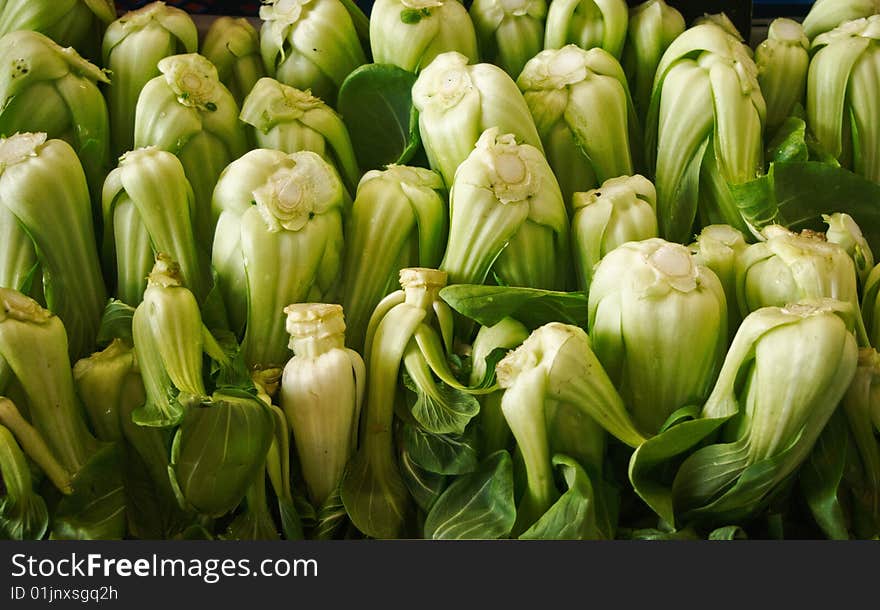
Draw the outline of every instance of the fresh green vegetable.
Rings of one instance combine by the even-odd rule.
[[[638,429],[647,434],[656,434],[671,413],[682,407],[703,402],[711,390],[727,346],[727,304],[721,283],[715,273],[694,261],[686,247],[657,238],[627,243],[606,254],[595,269],[589,295],[589,327],[595,353],[622,396]]]
[[[711,21],[689,28],[668,47],[658,66],[646,128],[646,153],[657,191],[660,235],[666,239],[681,243],[688,241],[699,211],[700,224],[728,224],[744,232],[748,230],[729,188],[753,179],[763,170],[763,140],[766,105],[757,79],[758,71],[748,47],[724,28]]]
[[[203,398],[200,405],[187,410],[174,437],[169,472],[181,506],[190,507],[206,516],[221,517],[236,508],[257,479],[265,476],[266,457],[273,437],[274,421],[270,408],[261,400],[245,392],[230,390],[214,392],[212,396]]]
[[[218,182],[213,201],[215,215],[219,218],[214,242],[213,261],[235,332],[244,330],[242,350],[246,364],[252,368],[280,370],[289,358],[288,343],[283,308],[292,303],[334,301],[337,295],[343,248],[342,211],[347,202],[347,195],[337,172],[315,152],[305,151],[289,154],[269,149],[255,149],[230,164]]]
[[[344,293],[342,301],[346,311],[347,343],[357,349],[362,348],[369,319],[378,302],[397,287],[400,270],[413,265],[432,268],[440,264],[447,237],[448,213],[442,178],[435,172],[422,168],[397,165],[389,165],[385,171],[374,170],[366,173],[360,181],[347,226],[344,274]],[[394,226],[394,231],[388,231],[388,226]],[[377,217],[383,219],[381,223],[376,222]]]
[[[345,324],[341,305],[306,303],[285,307],[291,349],[294,355],[285,366],[280,391],[280,400],[293,434],[297,454],[310,501],[316,509],[324,506],[338,488],[345,468],[356,446],[360,411],[366,384],[366,370],[361,356],[353,350],[345,348]]]
[[[117,16],[115,3],[111,0],[7,0],[0,7],[0,35],[19,30],[35,31],[44,34],[64,47],[74,47],[80,54],[96,62],[100,56],[100,41],[104,30]]]
[[[144,280],[152,269],[156,256],[160,251],[166,254],[179,264],[183,283],[190,289],[201,304],[211,284],[206,252],[196,243],[192,221],[195,210],[194,195],[181,163],[173,154],[151,147],[126,152],[120,159],[119,166],[109,174],[103,189],[104,257],[108,268],[116,267],[116,294],[119,299],[135,307],[142,299],[146,285]]]
[[[537,521],[559,497],[554,481],[551,456],[556,453],[574,454],[581,458],[583,464],[601,470],[605,449],[604,428],[624,442],[634,447],[645,440],[631,421],[622,400],[592,350],[587,334],[581,328],[557,323],[550,323],[534,331],[525,342],[499,362],[496,369],[500,386],[505,389],[501,404],[501,409],[520,450],[526,470],[527,487],[518,507],[514,534],[522,533]]]
[[[843,247],[827,241],[822,234],[809,231],[795,233],[777,225],[771,225],[761,230],[764,240],[750,246],[740,256],[737,266],[737,298],[742,316],[766,306],[780,307],[805,299],[832,298],[848,303],[859,309],[858,281],[853,260]]]
[[[828,215],[823,215],[823,219],[827,226],[825,236],[828,242],[836,244],[843,248],[853,260],[855,265],[860,284],[864,285],[874,265],[874,257],[870,245],[865,238],[859,226],[849,214],[839,212]]]
[[[625,43],[628,26],[629,10],[624,0],[553,0],[550,4],[547,17],[544,49],[559,49],[568,44],[574,44],[584,49],[600,47],[619,59]]]
[[[426,67],[440,54],[453,51],[463,54],[471,63],[479,60],[477,37],[471,18],[460,0],[377,0],[372,6],[370,16],[370,45],[375,63],[396,65],[410,72],[418,72]]]
[[[570,43],[558,50],[544,50],[528,61],[517,81],[534,120],[550,164],[557,178],[568,208],[574,193],[594,188],[606,180],[633,173],[635,168],[633,151],[641,147],[640,131],[623,69],[611,54],[597,47],[586,51]]]
[[[186,11],[157,0],[148,4],[139,9],[127,12],[110,24],[104,35],[102,50],[102,65],[110,71],[111,79],[105,88],[110,119],[110,134],[113,153],[117,157],[133,148],[136,105],[140,92],[149,80],[159,75],[158,63],[162,58],[183,53],[196,53],[198,46],[198,33],[196,25]]]
[[[440,268],[448,273],[452,284],[479,284],[491,279],[490,272],[505,285],[563,290],[568,282],[569,232],[567,214],[557,182],[545,158],[539,149],[527,144],[519,144],[512,133],[502,133],[496,128],[489,128],[480,137],[473,151],[459,167],[450,194],[451,219],[447,247]]]
[[[261,55],[259,34],[248,19],[219,16],[212,22],[202,42],[201,53],[217,67],[219,80],[229,89],[240,107],[244,100],[257,82],[266,75]]]
[[[202,322],[201,314],[195,296],[183,283],[179,265],[165,253],[158,253],[141,302],[137,307],[132,318],[132,332],[136,354],[146,392],[146,402],[132,414],[133,419],[139,426],[168,427],[178,424],[188,408],[194,408],[208,397],[202,373],[204,351],[219,361],[226,359],[221,348]]]
[[[732,339],[742,319],[737,299],[737,271],[740,260],[748,245],[742,232],[728,225],[708,225],[697,235],[695,240],[689,247],[696,263],[705,266],[715,273],[722,285],[726,299],[728,318],[728,333]]]
[[[608,179],[599,188],[583,193],[575,193],[573,201],[574,213],[571,224],[571,237],[578,288],[588,293],[595,267],[606,254],[626,242],[646,240],[657,236],[656,191],[652,183],[640,174]]]
[[[756,47],[755,60],[758,67],[758,80],[767,106],[766,125],[768,130],[773,130],[780,126],[791,114],[797,103],[803,105],[809,64],[809,41],[800,22],[785,18],[779,18],[772,21],[768,30],[768,38]]]
[[[46,532],[49,522],[49,514],[45,501],[34,489],[32,475],[25,456],[11,432],[0,424],[0,474],[2,478],[4,491],[0,499],[0,538],[17,540],[40,539]]]
[[[310,92],[333,106],[339,88],[350,72],[367,61],[350,15],[344,4],[338,0],[269,0],[260,7],[259,15],[263,23],[260,34],[261,55],[268,75],[283,83]]]
[[[475,145],[486,129],[494,127],[502,134],[510,133],[524,144],[528,144],[543,152],[541,141],[527,105],[512,78],[499,67],[485,63],[469,65],[469,58],[457,51],[440,54],[420,75],[412,88],[412,101],[419,114],[418,119],[422,142],[431,167],[442,175],[447,187],[451,187],[457,168],[473,150]]]
[[[210,203],[213,190],[221,172],[229,163],[246,152],[247,146],[243,124],[238,120],[239,108],[228,89],[219,81],[216,67],[200,54],[183,54],[163,58],[158,63],[160,74],[146,83],[138,99],[135,118],[134,147],[139,148],[151,146],[171,152],[179,158],[194,192],[195,210],[193,218],[197,243],[210,244],[213,234]]]
[[[880,109],[875,92],[880,73],[880,14],[866,18],[848,22],[814,39],[807,85],[807,124],[824,151],[836,158],[842,165],[876,183],[880,183],[880,136],[876,127],[880,119]]]
[[[626,39],[621,62],[628,79],[635,109],[640,121],[644,121],[649,109],[655,74],[662,55],[670,45],[687,28],[684,19],[679,11],[662,0],[648,0],[630,9]]]
[[[392,293],[378,304],[369,323],[364,351],[369,382],[361,421],[358,448],[348,465],[341,485],[341,499],[354,525],[363,533],[374,538],[394,538],[403,535],[412,512],[412,500],[401,473],[394,445],[394,405],[403,398],[398,379],[402,364],[411,381],[409,385],[418,396],[411,414],[420,424],[432,426],[430,431],[411,425],[404,428],[414,437],[409,444],[454,441],[455,437],[443,436],[446,431],[456,430],[460,433],[479,408],[475,399],[469,403],[446,362],[446,353],[451,347],[453,331],[452,311],[438,296],[439,290],[446,285],[447,273],[435,269],[407,268],[400,271],[401,290]],[[431,472],[444,470],[432,463]],[[422,459],[422,469],[430,466]],[[438,385],[435,375],[442,381]]]
[[[317,153],[340,172],[350,193],[354,192],[361,175],[348,130],[340,115],[321,100],[304,91],[289,86],[267,77],[258,80],[245,98],[239,118],[253,128],[249,130],[256,147],[291,153],[307,150]]]
[[[22,133],[0,140],[0,205],[4,210],[0,215],[6,234],[12,233],[13,240],[0,244],[5,277],[13,282],[5,287],[18,289],[22,279],[34,271],[34,265],[38,261],[37,282],[42,281],[46,304],[64,323],[71,356],[75,358],[90,353],[96,337],[106,295],[97,252],[88,189],[82,167],[73,149],[62,140],[48,139],[45,133]]]
[[[475,0],[471,5],[469,11],[476,33],[482,59],[501,67],[515,80],[527,61],[539,53],[544,47],[544,34],[548,3],[544,0],[516,0],[512,2],[501,0]]]
[[[62,139],[71,145],[78,156],[86,176],[92,197],[95,202],[110,164],[110,127],[106,103],[97,83],[108,83],[108,77],[101,69],[84,59],[71,48],[63,48],[49,38],[37,32],[24,30],[9,33],[0,38],[0,64],[6,67],[0,75],[0,136],[10,137],[19,132],[46,132],[49,138]]]
[[[876,0],[816,0],[802,23],[806,34],[812,41],[818,36],[835,28],[846,22],[866,17],[880,13],[880,1]]]

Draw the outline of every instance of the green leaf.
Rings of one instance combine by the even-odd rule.
[[[329,496],[318,510],[316,516],[316,521],[314,529],[312,533],[312,537],[319,540],[332,539],[343,527],[348,519],[338,488],[335,492]]]
[[[414,463],[408,451],[404,449],[400,456],[400,468],[403,479],[412,497],[421,510],[428,512],[447,486],[450,478],[446,475],[438,474],[427,471]]]
[[[712,419],[696,419],[683,422],[671,427],[649,439],[637,448],[631,457],[629,467],[629,478],[635,492],[667,523],[675,524],[675,512],[673,508],[672,483],[668,476],[668,463],[687,453],[716,431],[729,418],[714,418]]]
[[[587,295],[582,292],[560,292],[528,288],[459,284],[445,287],[440,292],[440,297],[459,313],[485,326],[492,326],[509,316],[519,321],[531,330],[553,321],[580,326],[586,329],[588,316],[588,304]]]
[[[133,345],[132,330],[132,318],[134,314],[135,308],[117,299],[111,299],[107,304],[104,310],[98,331],[97,344],[102,345],[109,344],[113,339],[118,338],[124,341],[129,345]]]
[[[804,229],[825,230],[821,215],[839,212],[851,215],[861,229],[872,250],[880,252],[880,186],[844,168],[816,161],[800,162],[774,162],[766,175],[741,185],[731,185],[732,194],[745,218],[757,228],[773,223],[781,224],[795,231]]]
[[[803,162],[809,160],[809,150],[806,140],[807,134],[805,121],[797,117],[789,117],[778,129],[768,143],[765,158],[771,162],[787,162],[796,161]]]
[[[602,531],[597,516],[597,500],[590,477],[577,461],[563,455],[555,455],[552,463],[560,470],[568,486],[568,490],[529,529],[519,536],[520,539],[547,540],[596,540],[609,539],[608,533]]]
[[[345,80],[339,90],[337,108],[348,127],[357,161],[362,170],[381,169],[391,163],[406,164],[420,147],[417,113],[412,103],[411,90],[417,76],[397,66],[386,64],[366,64],[353,71]]]
[[[404,450],[408,453],[412,461],[421,468],[435,474],[459,475],[472,472],[477,468],[479,461],[478,456],[476,426],[471,426],[461,435],[451,434],[437,435],[421,429],[414,424],[406,423],[403,427],[402,438]]]
[[[743,540],[748,539],[746,532],[740,526],[730,525],[718,528],[709,533],[708,540]]]
[[[479,413],[480,405],[477,399],[472,395],[452,387],[440,381],[436,383],[432,378],[416,380],[405,371],[402,376],[405,387],[415,395],[415,400],[411,401],[410,410],[413,417],[426,431],[436,434],[463,434],[469,422]],[[426,373],[430,378],[430,369]]]
[[[680,466],[673,482],[673,503],[677,514],[712,503],[732,488],[749,465],[749,447],[747,438],[742,442],[713,444],[699,449],[688,457]]]
[[[513,489],[513,470],[512,461],[507,451],[501,450],[487,457],[474,472],[456,479],[438,499],[427,516],[424,528],[424,538],[429,539],[496,539],[508,536],[514,524],[516,513]]]
[[[817,440],[809,457],[805,462],[799,473],[799,482],[806,501],[814,518],[821,529],[830,539],[841,540],[849,540],[850,536],[847,520],[839,499],[839,491],[844,477],[849,439],[847,424],[842,412],[838,409],[832,416],[822,433]]]
[[[62,498],[56,507],[53,517],[51,538],[56,539],[103,540],[122,539],[126,531],[126,497],[120,465],[122,458],[119,443],[112,443],[100,448],[73,479],[73,493]]]

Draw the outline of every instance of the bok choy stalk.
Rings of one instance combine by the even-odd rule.
[[[501,409],[521,451],[526,470],[527,486],[517,511],[517,524],[514,529],[521,533],[547,511],[558,496],[553,478],[552,455],[560,453],[579,458],[582,463],[600,471],[605,449],[604,429],[632,447],[640,445],[645,439],[630,419],[622,400],[592,350],[589,338],[579,327],[553,322],[538,328],[516,349],[499,362],[496,368],[499,384],[504,390]]]
[[[204,397],[198,407],[187,410],[175,434],[172,446],[169,474],[181,506],[192,509],[205,516],[220,517],[235,509],[259,476],[264,478],[266,459],[273,437],[275,423],[269,405],[251,394],[240,390],[217,390],[211,397]]]
[[[568,44],[574,44],[585,50],[597,47],[604,49],[616,58],[620,59],[626,38],[629,18],[629,10],[624,0],[553,0],[550,4],[547,17],[544,49],[559,49]]]
[[[640,175],[607,179],[600,188],[583,193],[575,193],[573,200],[574,214],[571,225],[571,238],[578,289],[588,294],[595,266],[606,254],[626,242],[646,240],[657,236],[656,193],[653,183]]]
[[[849,477],[855,504],[867,512],[876,528],[880,523],[880,436],[880,367],[880,354],[874,348],[864,348],[859,350],[858,366],[850,384],[841,402],[841,408],[847,419],[858,457],[858,477]]]
[[[351,17],[344,4],[338,0],[267,0],[260,8],[259,16],[263,22],[260,34],[260,45],[263,62],[268,75],[284,83],[302,90],[310,90],[315,95],[333,105],[339,88],[349,73],[367,61]]]
[[[150,273],[157,253],[163,252],[179,264],[182,281],[194,294],[198,302],[203,302],[211,283],[206,253],[196,245],[192,221],[195,211],[194,195],[181,163],[174,154],[152,147],[148,147],[127,152],[120,159],[119,166],[108,175],[103,192],[104,255],[107,267],[112,268],[115,260],[116,276],[116,297],[132,306],[137,306],[142,299],[146,285],[145,279]]]
[[[827,226],[825,236],[828,242],[836,244],[843,248],[853,260],[860,283],[863,286],[874,266],[874,258],[873,253],[859,226],[849,214],[843,213],[823,214],[823,220]]]
[[[13,239],[0,243],[0,257],[5,276],[10,279],[22,278],[32,271],[36,256],[41,272],[46,304],[64,323],[71,356],[78,357],[90,352],[96,338],[105,302],[106,294],[96,247],[88,189],[81,165],[74,151],[66,142],[56,139],[47,140],[46,133],[22,133],[0,140],[0,208],[4,209],[0,217]],[[28,246],[21,231],[26,234],[32,245]]]
[[[804,299],[831,298],[848,303],[857,310],[859,305],[857,276],[853,260],[841,246],[828,242],[821,233],[806,231],[795,233],[779,225],[770,225],[761,230],[764,240],[749,246],[740,257],[737,269],[737,297],[742,316],[765,306],[781,306]]]
[[[341,486],[341,499],[354,525],[363,533],[374,538],[394,538],[404,534],[412,507],[411,498],[398,466],[394,438],[396,405],[404,400],[398,380],[402,364],[419,396],[410,413],[417,422],[434,433],[461,432],[479,408],[475,400],[465,405],[459,390],[465,389],[457,381],[446,364],[446,355],[452,344],[453,320],[451,309],[437,294],[446,284],[446,273],[435,269],[407,268],[400,271],[401,290],[392,293],[377,306],[369,324],[364,352],[369,382],[360,427],[358,449],[348,464]],[[447,403],[448,395],[456,404]],[[435,374],[443,383],[435,382]]]
[[[657,238],[626,243],[608,253],[596,266],[589,294],[589,326],[593,349],[621,394],[638,429],[646,434],[656,434],[671,413],[684,406],[701,404],[710,393],[727,346],[727,304],[721,283],[715,273],[694,261],[686,247]]]
[[[227,16],[220,16],[214,20],[205,35],[200,52],[217,67],[219,79],[229,90],[240,107],[255,84],[266,75],[260,49],[259,33],[246,18],[235,18]]]
[[[247,144],[243,125],[238,121],[239,108],[228,89],[219,81],[216,68],[204,57],[198,54],[182,54],[163,58],[157,63],[161,74],[148,81],[143,88],[137,102],[135,117],[134,146],[138,148],[153,146],[171,152],[179,158],[194,192],[195,202],[194,222],[197,243],[210,245],[213,234],[210,206],[212,192],[222,170],[232,161],[246,152]]]
[[[361,175],[348,130],[339,114],[321,100],[307,92],[286,85],[268,77],[264,77],[257,81],[243,102],[240,119],[251,127],[247,129],[257,147],[291,153],[307,150],[317,153],[340,172],[350,193],[354,193]]]
[[[441,261],[447,238],[447,206],[442,177],[428,169],[390,164],[386,169],[367,172],[360,181],[347,227],[344,273],[345,281],[342,302],[345,308],[347,344],[357,349],[362,348],[370,316],[380,301],[397,287],[400,270],[413,265],[434,269]],[[393,225],[394,231],[386,230]]]
[[[728,225],[710,225],[703,228],[689,248],[697,264],[706,266],[716,274],[720,281],[724,291],[726,299],[728,316],[728,333],[732,339],[742,319],[737,300],[737,271],[740,259],[748,247],[742,232]]]
[[[807,124],[822,148],[846,167],[874,182],[880,183],[880,135],[876,127],[880,121],[880,106],[876,92],[880,71],[880,14],[848,22],[814,39],[807,86]]]
[[[110,163],[110,127],[106,103],[97,83],[108,83],[108,78],[102,70],[85,60],[71,48],[63,48],[42,34],[31,31],[15,31],[0,38],[0,63],[5,67],[0,76],[0,133],[9,136],[19,132],[45,132],[49,138],[58,138],[68,142],[79,157],[93,198],[97,197]]]
[[[640,121],[644,121],[649,109],[655,73],[662,55],[669,46],[686,28],[685,20],[679,11],[662,0],[648,0],[630,9],[626,39],[621,62],[627,77],[635,108]]]
[[[139,94],[146,83],[160,73],[156,65],[164,57],[186,53],[196,53],[198,46],[198,32],[195,24],[187,12],[159,1],[155,1],[139,9],[127,12],[108,26],[104,35],[102,49],[102,65],[110,71],[111,79],[105,90],[111,126],[110,133],[113,152],[117,157],[133,148],[135,116],[135,111]]]
[[[27,459],[10,431],[4,426],[0,424],[0,479],[2,479],[4,492],[0,499],[0,538],[16,540],[41,539],[48,528],[49,516],[45,500],[33,489],[34,482]]]
[[[834,29],[844,23],[850,21],[871,16],[880,13],[880,0],[816,0],[803,21],[803,26],[806,34],[812,41],[819,35]]]
[[[8,207],[2,204],[2,195],[0,195],[0,241],[2,245],[0,257],[0,286],[15,289],[35,298],[34,283],[40,284],[39,269],[39,261],[33,241]]]
[[[496,127],[500,133],[512,133],[523,143],[531,145],[543,152],[541,141],[526,103],[512,78],[499,67],[486,63],[468,65],[469,57],[457,52],[448,52],[437,56],[428,67],[422,70],[412,89],[413,106],[419,111],[419,128],[422,142],[431,168],[441,174],[447,187],[451,187],[457,167],[472,151],[477,141],[486,129]]]
[[[148,482],[146,488],[163,510],[151,516],[150,524],[158,523],[159,530],[152,529],[145,533],[145,537],[154,537],[159,533],[170,536],[176,534],[192,521],[192,517],[175,508],[177,504],[168,475],[169,458],[168,449],[171,439],[171,431],[136,425],[132,419],[132,413],[144,404],[146,396],[134,348],[123,340],[114,338],[106,348],[76,362],[73,368],[75,387],[88,415],[93,429],[100,440],[120,443],[126,470],[142,469]],[[139,537],[137,521],[129,517],[129,525],[134,536]],[[125,484],[127,488],[130,482],[126,479]],[[135,501],[129,496],[129,503]]]
[[[481,326],[476,335],[471,346],[471,369],[469,382],[471,387],[478,387],[486,383],[495,376],[495,367],[499,353],[515,349],[528,338],[529,332],[525,325],[511,317],[506,317],[492,326]],[[501,408],[503,390],[498,389],[487,394],[476,397],[480,403],[479,419],[483,442],[482,450],[484,454],[490,454],[496,451],[508,448],[511,433]]]
[[[203,323],[198,304],[193,294],[182,282],[179,265],[164,253],[159,253],[148,279],[142,302],[136,307],[132,320],[132,333],[136,355],[146,392],[147,401],[131,415],[134,422],[142,426],[167,427],[178,424],[189,407],[196,408],[207,396],[203,375],[203,351],[219,361],[225,361],[225,355]]]
[[[545,24],[547,13],[547,0],[474,0],[469,11],[476,33],[481,57],[485,61],[502,67],[512,78],[516,79],[526,62],[543,50]]]
[[[756,48],[755,59],[758,69],[758,79],[767,107],[766,124],[768,129],[772,130],[780,126],[791,114],[797,103],[803,105],[809,64],[809,42],[800,23],[791,19],[779,18],[772,21],[768,30],[768,37]]]
[[[70,479],[82,469],[98,449],[98,442],[89,430],[84,417],[82,406],[75,393],[65,329],[61,320],[49,310],[43,308],[35,301],[14,290],[0,288],[0,359],[4,360],[21,386],[29,409],[29,423],[24,420],[10,401],[4,398],[0,415],[0,423],[10,429],[31,457],[62,492],[70,493]]]
[[[111,0],[5,0],[0,7],[0,36],[15,31],[24,30],[42,33],[64,47],[74,47],[78,53],[96,62],[100,57],[100,41],[105,28],[117,17],[115,3]]]
[[[440,268],[447,273],[451,284],[483,284],[493,275],[506,285],[557,290],[564,289],[568,281],[569,235],[568,217],[556,179],[540,150],[528,144],[518,144],[513,134],[503,134],[496,128],[489,128],[481,135],[473,151],[457,170],[450,194],[450,228],[446,251]]]
[[[359,416],[366,383],[366,370],[361,356],[352,349],[345,348],[345,325],[342,306],[331,304],[304,303],[289,305],[285,310],[293,355],[284,368],[280,393],[280,401],[290,426],[310,501],[317,510],[337,491],[347,463],[356,446]]]
[[[528,61],[517,81],[534,120],[549,162],[557,177],[568,207],[574,193],[594,188],[606,180],[634,173],[634,160],[631,147],[637,150],[642,146],[638,123],[623,70],[617,60],[606,51],[596,48],[586,51],[574,45],[567,45],[560,49],[543,51]]]
[[[288,154],[275,150],[255,149],[230,164],[217,183],[213,203],[218,219],[213,260],[234,329],[239,332],[244,318],[243,356],[251,369],[281,369],[290,357],[283,308],[292,303],[334,301],[342,262],[343,235],[342,211],[347,202],[346,192],[335,169],[314,152],[305,151]]]
[[[763,137],[766,106],[757,77],[758,69],[747,46],[724,28],[710,21],[692,27],[676,38],[663,55],[658,67],[646,126],[646,153],[658,195],[658,215],[661,237],[684,244],[689,239],[698,210],[701,224],[728,224],[745,232],[749,231],[729,190],[729,184],[739,184],[754,179],[763,169]]]
[[[377,0],[372,7],[370,15],[370,45],[375,63],[396,65],[408,71],[416,73],[428,66],[438,55],[448,52],[458,52],[467,57],[470,63],[480,60],[476,32],[470,16],[460,0]]]
[[[829,418],[846,391],[856,371],[858,351],[854,330],[856,322],[851,305],[832,299],[822,299],[757,310],[744,319],[731,345],[716,383],[702,410],[702,417],[725,420],[720,442],[703,446],[686,458],[678,469],[673,485],[676,516],[685,522],[691,519],[721,522],[753,515],[806,458]]]
[[[880,264],[876,264],[872,269],[864,283],[861,301],[861,312],[868,337],[869,343],[872,347],[880,349],[880,297]]]

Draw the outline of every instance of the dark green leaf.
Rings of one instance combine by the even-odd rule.
[[[423,469],[436,474],[456,475],[469,473],[476,469],[479,461],[478,456],[476,428],[471,426],[461,435],[448,434],[442,435],[434,434],[423,430],[415,425],[407,423],[403,427],[402,437],[404,450],[408,453],[413,463]]]
[[[811,161],[807,162],[774,162],[766,175],[744,184],[731,186],[732,193],[743,215],[750,223],[759,228],[772,223],[781,224],[795,231],[805,229],[824,230],[822,215],[839,212],[850,214],[859,226],[873,251],[880,251],[880,186],[844,168],[820,162]]]
[[[502,450],[487,457],[474,472],[456,479],[438,499],[427,516],[424,528],[424,536],[428,539],[496,539],[508,536],[514,524],[516,513],[513,490],[512,460],[507,452]]]
[[[699,449],[685,459],[679,468],[673,483],[673,502],[676,513],[680,513],[712,503],[719,498],[733,486],[749,464],[749,447],[747,439],[731,443],[713,444]]]
[[[635,492],[665,521],[671,524],[675,523],[672,495],[672,481],[664,479],[665,467],[669,462],[678,458],[691,450],[712,434],[725,422],[727,418],[696,419],[680,423],[649,439],[637,448],[632,455],[629,466],[629,478]]]
[[[40,540],[48,529],[49,516],[46,504],[42,497],[36,493],[32,493],[16,498],[8,496],[0,498],[0,539],[23,540]]]
[[[585,471],[575,460],[563,455],[556,455],[553,459],[554,466],[561,470],[569,489],[556,501],[546,513],[525,532],[518,537],[522,539],[563,540],[597,540],[608,539],[608,533],[601,530],[597,516],[597,504],[592,481]]]
[[[126,497],[123,482],[121,463],[122,457],[119,443],[112,443],[102,447],[77,474],[73,481],[73,493],[62,498],[55,510],[52,523],[52,539],[62,539],[112,540],[124,538],[126,530]]]
[[[778,129],[768,144],[765,157],[770,162],[809,161],[809,151],[806,141],[806,124],[803,119],[796,117],[789,117]]]
[[[337,533],[340,532],[348,520],[346,512],[337,487],[337,490],[327,498],[324,503],[318,510],[316,516],[316,521],[312,536],[315,539],[331,539],[335,538]]]
[[[348,75],[339,90],[337,109],[343,117],[349,130],[358,163],[362,170],[381,169],[390,163],[406,164],[420,146],[418,124],[411,97],[411,90],[417,75],[390,64],[365,64]]]
[[[133,345],[132,332],[132,319],[135,309],[122,301],[115,299],[111,299],[107,304],[103,313],[99,328],[97,340],[98,345],[102,345],[109,344],[113,339],[117,338],[124,341],[129,345]]]
[[[576,325],[586,329],[588,316],[588,304],[587,295],[582,292],[559,292],[527,288],[460,284],[445,287],[440,292],[440,297],[459,313],[485,326],[492,326],[509,316],[519,321],[531,330],[553,321]]]
[[[834,414],[817,440],[809,457],[800,470],[799,480],[802,491],[812,514],[819,526],[830,539],[845,540],[850,538],[846,516],[839,499],[839,490],[843,481],[849,442],[848,425],[842,413],[839,409]]]
[[[403,479],[411,495],[420,509],[426,512],[430,510],[437,499],[447,486],[449,476],[433,473],[423,469],[413,462],[408,452],[404,449],[400,456],[400,468]]]

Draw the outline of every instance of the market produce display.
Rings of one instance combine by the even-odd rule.
[[[379,0],[368,18],[351,0],[264,0],[259,19],[219,18],[200,30],[188,13],[158,1],[126,13],[98,0],[3,2],[0,13],[0,539],[388,539],[879,539],[880,516],[880,263],[880,3],[862,0],[818,0],[804,23],[780,17],[753,47],[723,13],[689,22],[662,0],[631,7],[621,0]]]

